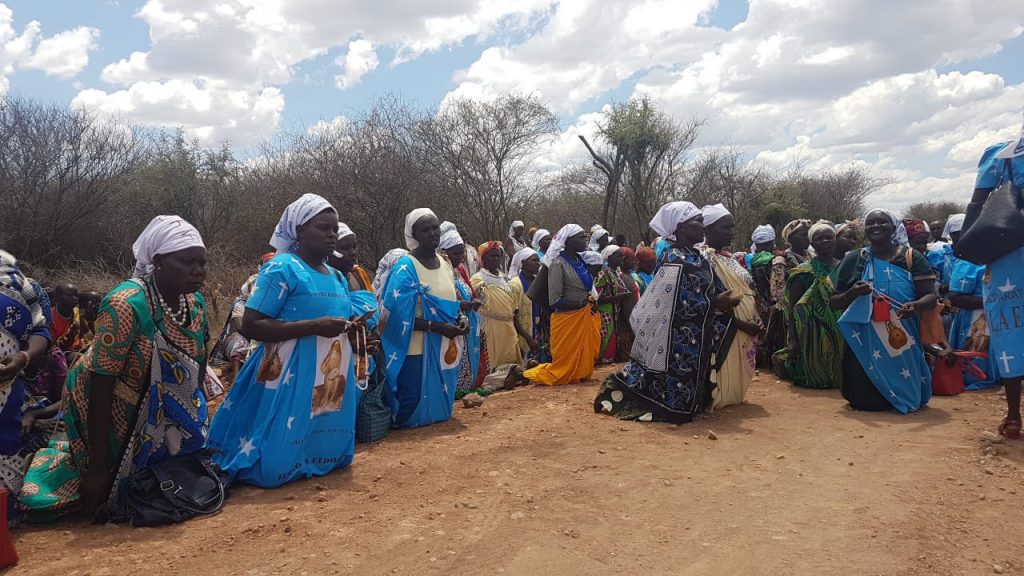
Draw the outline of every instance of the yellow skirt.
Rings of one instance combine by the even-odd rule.
[[[524,376],[534,383],[546,385],[557,385],[568,384],[590,378],[594,370],[594,365],[600,350],[601,339],[600,332],[600,315],[593,312],[589,305],[576,311],[570,312],[554,312],[551,317],[550,348],[553,362],[542,364],[524,372]]]

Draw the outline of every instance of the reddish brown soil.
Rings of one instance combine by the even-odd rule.
[[[360,447],[353,467],[320,479],[297,482],[277,490],[236,489],[222,515],[158,530],[70,523],[14,532],[22,562],[11,574],[101,575],[324,574],[722,574],[955,575],[1024,573],[1024,554],[1017,531],[1023,524],[1024,441],[986,447],[979,437],[998,423],[1004,400],[994,391],[935,399],[927,410],[908,416],[849,412],[837,391],[803,391],[769,377],[757,379],[744,406],[729,408],[685,426],[623,422],[592,412],[596,383],[557,388],[531,387],[490,397],[481,408],[457,411],[453,421],[426,429],[394,432],[380,444]]]

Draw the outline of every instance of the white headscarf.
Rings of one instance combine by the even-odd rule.
[[[906,229],[901,220],[890,210],[882,208],[876,208],[868,211],[867,214],[878,212],[884,213],[890,220],[894,227],[894,231],[891,238],[893,244],[901,246],[909,246],[909,241]],[[867,219],[865,215],[864,222],[866,223]]]
[[[338,241],[349,236],[355,235],[355,233],[346,223],[340,222],[339,223]]]
[[[375,293],[379,295],[385,286],[391,269],[399,259],[408,254],[407,250],[400,248],[396,248],[387,252],[379,262],[372,284]]]
[[[526,228],[524,222],[520,220],[515,220],[510,225],[508,233],[508,237],[515,238],[514,233],[515,228],[520,227]]]
[[[610,256],[622,248],[614,244],[608,244],[600,253],[603,261],[607,262]]]
[[[700,210],[704,217],[704,222],[705,226],[709,226],[724,217],[731,214],[725,206],[721,203],[713,205],[706,205]]]
[[[152,219],[134,243],[132,247],[136,262],[132,277],[140,277],[151,272],[154,268],[153,261],[154,256],[161,254],[167,254],[194,247],[206,247],[197,229],[182,218],[175,215],[159,215]]]
[[[588,250],[596,252],[600,250],[598,240],[605,235],[609,235],[611,234],[600,225],[594,225],[591,230],[591,235],[588,244]]]
[[[808,232],[808,240],[813,240],[814,235],[817,231],[824,230],[831,230],[836,233],[836,230],[832,223],[824,220],[821,220],[811,226]]]
[[[465,243],[463,239],[459,233],[455,224],[448,221],[446,221],[441,224],[441,234],[438,250],[446,250]]]
[[[962,230],[966,215],[963,213],[950,215],[945,225],[942,235],[943,239],[951,239],[951,233],[961,232]]]
[[[345,223],[339,222],[338,241],[349,236],[354,236],[355,232]],[[335,250],[334,256],[342,259],[343,255]]]
[[[508,274],[508,280],[518,277],[522,269],[522,263],[532,257],[538,256],[535,250],[531,248],[524,248],[515,254],[512,259]]]
[[[550,232],[546,229],[538,229],[534,234],[531,243],[532,247],[537,250],[540,250],[540,241],[549,236],[550,236]]]
[[[776,239],[776,233],[773,227],[768,224],[757,226],[751,237],[752,241],[756,244],[761,244],[773,241]]]
[[[701,214],[701,212],[692,202],[682,201],[668,202],[660,208],[650,223],[650,227],[663,238],[670,241],[676,241],[675,232],[678,225],[692,219]]]
[[[278,253],[292,253],[298,248],[297,228],[306,223],[314,217],[324,211],[329,209],[337,213],[336,209],[324,198],[315,194],[307,193],[286,207],[276,227],[269,244],[275,248]]]
[[[591,266],[604,266],[604,259],[601,254],[595,251],[586,251],[579,254],[586,265]]]
[[[408,214],[405,219],[404,232],[404,236],[406,245],[409,250],[414,250],[419,246],[419,242],[414,239],[412,233],[414,224],[422,218],[428,216],[437,216],[428,208],[417,208]]]
[[[546,266],[550,266],[561,254],[564,250],[566,241],[570,238],[585,231],[578,224],[565,224],[554,236],[548,250],[545,255],[543,262]]]

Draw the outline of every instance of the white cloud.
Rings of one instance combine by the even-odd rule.
[[[89,52],[97,47],[97,41],[100,35],[99,30],[91,27],[79,27],[72,30],[62,32],[40,41],[31,57],[26,60],[24,66],[28,68],[39,69],[50,75],[66,78],[72,78],[85,69],[89,61]]]
[[[377,68],[379,64],[378,57],[371,42],[361,39],[349,42],[348,51],[344,57],[340,57],[335,60],[335,64],[343,67],[344,73],[335,77],[336,84],[339,89],[345,90],[359,83],[365,74]]]
[[[42,36],[42,24],[35,20],[26,24],[22,32],[18,33],[14,26],[14,11],[5,4],[0,3],[0,94],[4,94],[10,85],[9,76],[19,69],[38,69],[49,75],[65,78],[73,78],[87,66],[89,61],[89,52],[96,48],[99,31],[94,28],[82,27],[60,32],[52,36],[46,37]]]
[[[344,128],[348,126],[349,122],[348,118],[343,115],[339,115],[329,119],[322,119],[307,129],[306,134],[313,136],[327,136],[341,132]]]
[[[267,126],[278,126],[284,107],[284,98],[279,89],[267,86],[259,91],[214,89],[179,80],[170,80],[166,82],[146,81],[136,82],[126,89],[110,93],[94,89],[83,90],[73,99],[72,106],[136,118],[146,118],[150,125],[169,128],[183,128],[190,134],[209,144],[224,139],[236,144],[247,144],[267,134]]]
[[[193,114],[205,116],[202,106],[206,99],[233,103],[221,111],[221,120],[210,119],[199,128],[189,128],[192,135],[213,140],[250,133],[249,129],[239,130],[252,117],[268,117],[257,135],[269,135],[277,129],[276,115],[237,105],[243,102],[253,106],[268,100],[260,96],[270,87],[279,88],[291,83],[298,65],[348,46],[345,54],[333,61],[344,69],[334,80],[339,89],[349,89],[380,66],[377,49],[385,46],[395,51],[394,65],[411,60],[425,53],[453,46],[472,38],[492,38],[506,31],[522,29],[551,6],[554,0],[526,0],[512,3],[493,0],[439,0],[430,2],[387,0],[370,4],[354,4],[340,8],[335,0],[219,0],[215,4],[204,0],[147,0],[135,15],[148,25],[152,46],[146,51],[137,51],[103,68],[102,80],[119,88],[114,92],[93,87],[75,100],[80,106],[93,103],[128,114],[137,122],[156,125],[193,125]],[[156,97],[154,86],[175,87],[171,93],[182,94],[181,86],[193,86],[186,91],[194,96],[160,109],[139,105],[140,99]],[[274,102],[284,97],[277,91]]]
[[[665,2],[651,0],[611,5],[594,0],[560,4],[540,32],[517,44],[486,48],[475,63],[454,76],[458,85],[447,97],[489,98],[514,89],[539,95],[559,111],[570,114],[589,102],[636,83],[632,94],[648,94],[676,118],[699,117],[709,119],[698,145],[738,144],[760,161],[785,165],[797,160],[812,170],[860,165],[893,182],[871,199],[898,208],[918,199],[961,198],[969,195],[974,166],[985,145],[1011,136],[1020,124],[1020,110],[1024,102],[1024,84],[1010,85],[1001,75],[972,70],[972,60],[1000,52],[1004,43],[1024,33],[1024,4],[1018,0],[993,0],[982,10],[967,0],[910,1],[750,0],[747,20],[727,31],[708,26],[706,15],[717,6],[714,2]],[[582,147],[573,141],[579,122],[565,131],[549,155],[553,163]]]

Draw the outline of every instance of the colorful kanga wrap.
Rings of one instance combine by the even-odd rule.
[[[150,301],[146,285],[153,279],[149,276],[121,283],[105,297],[97,313],[95,345],[74,365],[67,378],[64,398],[68,403],[64,418],[68,441],[53,438],[43,457],[35,459],[26,478],[28,483],[22,493],[21,506],[39,519],[48,519],[75,509],[80,498],[81,475],[89,466],[89,393],[93,374],[114,377],[111,413],[111,430],[107,440],[114,483],[107,505],[99,514],[116,515],[122,511],[121,488],[132,473],[176,454],[187,454],[203,447],[207,430],[207,411],[199,377],[206,362],[205,353],[209,336],[205,303],[198,293],[186,295],[190,316],[186,327],[165,319],[161,308]],[[129,448],[136,452],[132,458],[123,458]]]
[[[469,331],[466,335],[461,337],[467,352],[460,359],[459,375],[457,381],[457,391],[467,391],[475,389],[479,376],[481,363],[482,331],[480,317],[477,311],[471,309],[464,313],[469,321]],[[474,292],[468,280],[464,278],[465,269],[461,266],[454,270],[454,277],[455,285],[460,301],[469,302],[473,300]]]
[[[39,336],[51,340],[43,310],[32,282],[23,275],[14,256],[0,249],[0,359],[5,359],[27,349],[31,336]],[[8,491],[7,518],[0,520],[10,522],[18,517],[17,499],[21,491],[26,467],[32,457],[33,447],[21,433],[22,407],[26,399],[24,378],[16,377],[10,381],[0,382],[0,484]]]
[[[618,317],[618,310],[619,306],[617,302],[610,302],[602,304],[598,304],[597,309],[601,319],[600,331],[601,335],[601,345],[598,357],[602,363],[611,363],[616,361],[617,345],[617,336],[616,324]],[[594,286],[598,293],[598,297],[609,296],[616,296],[627,293],[627,289],[617,269],[613,270],[608,265],[604,265],[594,282]]]
[[[631,319],[635,335],[632,359],[621,372],[610,375],[595,400],[594,409],[626,420],[688,422],[709,407],[712,401],[710,377],[714,359],[721,349],[731,323],[731,315],[718,314],[713,307],[714,299],[726,290],[707,259],[696,249],[672,246],[662,255],[654,281],[638,305]]]
[[[796,283],[804,285],[804,292],[792,308],[792,317],[787,318],[796,331],[796,349],[787,350],[786,369],[795,385],[807,388],[821,389],[841,387],[842,374],[842,357],[845,344],[837,324],[842,312],[831,308],[830,299],[835,293],[835,287],[829,275],[833,272],[825,263],[815,258],[789,271],[785,297],[788,303],[791,299],[791,293]]]

